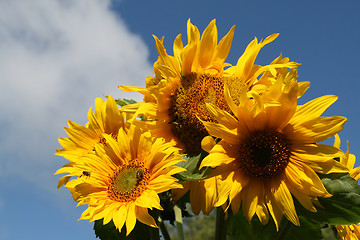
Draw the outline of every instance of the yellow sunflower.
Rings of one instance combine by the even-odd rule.
[[[356,156],[353,154],[349,153],[349,144],[347,141],[347,150],[344,157],[341,158],[340,161],[343,165],[347,167],[350,172],[350,176],[354,178],[357,181],[357,183],[360,178],[360,167],[358,167],[354,168],[354,167],[356,160]],[[340,149],[341,142],[340,138],[338,134],[336,134],[335,137],[334,146]]]
[[[118,107],[113,97],[109,96],[105,102],[100,98],[96,98],[95,103],[95,111],[94,113],[91,106],[88,112],[88,118],[89,122],[84,126],[78,124],[72,121],[68,121],[69,127],[64,128],[70,138],[64,138],[66,137],[59,138],[59,143],[62,145],[63,149],[56,149],[57,151],[56,155],[62,156],[68,159],[74,159],[74,157],[80,157],[95,150],[95,145],[98,143],[104,144],[106,141],[103,135],[105,133],[110,135],[116,139],[119,129],[124,127],[124,117],[120,112]],[[59,179],[58,188],[68,182],[72,175],[66,175]],[[71,167],[72,163],[66,165]]]
[[[360,239],[360,228],[359,224],[353,224],[349,225],[337,225],[336,228],[338,232],[341,239],[344,240],[356,240]],[[347,141],[347,150],[345,154],[345,156],[340,159],[340,162],[347,167],[350,172],[350,176],[354,178],[357,182],[360,178],[360,167],[358,167],[354,168],[355,163],[356,159],[355,155],[349,153],[349,144]],[[339,136],[336,133],[335,138],[334,147],[340,148],[341,141]]]
[[[225,101],[223,94],[224,83],[230,84],[232,97],[236,97],[244,88],[249,92],[260,75],[266,72],[276,75],[279,69],[295,68],[300,65],[281,57],[275,62],[264,67],[253,64],[261,48],[275,39],[279,34],[271,35],[263,41],[258,42],[256,38],[249,44],[244,53],[239,59],[236,66],[224,69],[230,65],[225,62],[231,46],[234,32],[234,27],[218,42],[218,34],[215,20],[211,21],[204,31],[201,37],[198,28],[192,24],[189,19],[187,26],[188,43],[184,47],[180,34],[175,38],[173,49],[173,56],[167,54],[163,41],[154,36],[159,57],[154,64],[155,77],[147,77],[147,88],[119,86],[124,91],[136,91],[144,95],[144,102],[129,106],[125,106],[122,110],[131,112],[136,110],[147,118],[149,130],[156,136],[164,137],[168,141],[175,140],[180,148],[188,154],[195,155],[201,153],[201,139],[209,134],[199,119],[207,121],[214,121],[213,117],[208,111],[205,104],[212,103],[224,110],[230,110]],[[256,89],[265,89],[258,86]]]
[[[356,224],[351,224],[353,225],[337,225],[336,228],[341,239],[342,240],[359,240],[360,238],[360,226]]]
[[[126,131],[122,128],[119,129],[116,140],[107,134],[102,134],[107,144],[95,144],[95,153],[90,153],[81,157],[68,157],[72,164],[58,170],[55,174],[68,172],[72,176],[76,177],[64,186],[68,188],[79,205],[88,204],[88,208],[83,213],[80,219],[89,219],[92,221],[103,219],[103,224],[106,224],[112,220],[119,231],[126,225],[126,236],[130,233],[134,227],[137,220],[152,227],[157,227],[153,217],[148,213],[148,209],[154,208],[162,210],[158,194],[174,188],[182,188],[180,184],[176,183],[177,179],[171,176],[185,169],[173,165],[183,160],[179,152],[172,142],[165,142],[163,138],[152,138],[149,132],[144,132],[133,125]]]
[[[312,201],[318,197],[327,197],[331,196],[326,190],[316,172],[324,174],[335,172],[348,172],[347,168],[333,159],[335,157],[341,157],[345,154],[336,147],[317,143],[329,138],[341,130],[346,121],[346,117],[323,117],[319,116],[338,98],[334,96],[324,96],[313,100],[301,106],[297,106],[298,86],[297,81],[289,81],[285,86],[279,78],[269,89],[261,95],[254,94],[250,100],[245,93],[241,93],[238,106],[231,97],[229,90],[225,88],[225,99],[233,114],[224,111],[212,104],[207,104],[208,109],[213,115],[217,122],[203,122],[209,134],[222,140],[211,149],[209,155],[204,158],[200,167],[207,166],[216,167],[215,171],[219,176],[219,191],[216,206],[220,206],[228,201],[235,215],[241,207],[249,222],[255,213],[263,225],[269,221],[269,212],[278,228],[283,215],[296,226],[300,224],[295,208],[292,195],[309,211],[316,211]]]
[[[105,102],[100,98],[96,98],[95,103],[95,112],[90,108],[88,112],[88,118],[89,122],[84,126],[78,124],[72,121],[68,121],[69,127],[64,128],[70,138],[64,138],[66,137],[59,138],[59,143],[62,145],[63,149],[58,149],[56,154],[65,157],[74,155],[81,156],[89,152],[94,151],[95,143],[104,143],[106,138],[102,137],[104,133],[111,135],[115,139],[120,128],[124,127],[124,118],[119,109],[113,97],[109,96]]]

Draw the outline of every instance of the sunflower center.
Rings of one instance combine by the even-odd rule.
[[[252,133],[246,142],[240,146],[239,155],[239,161],[243,170],[250,175],[255,177],[264,178],[269,178],[278,175],[283,172],[287,165],[291,154],[289,141],[284,137],[284,135],[276,131],[256,131]]]
[[[235,82],[231,79],[207,74],[200,74],[192,73],[182,78],[180,86],[177,89],[171,96],[171,106],[169,110],[170,122],[172,125],[173,132],[185,146],[187,154],[199,154],[201,151],[201,140],[208,134],[204,126],[198,118],[205,121],[214,121],[214,119],[207,109],[205,103],[211,103],[216,105],[223,110],[230,111],[230,110],[224,98],[224,82],[230,83]],[[235,81],[238,83],[237,88],[242,85],[240,81]],[[233,88],[232,92],[235,92]]]
[[[139,197],[145,188],[150,177],[147,169],[142,166],[138,166],[128,165],[129,166],[124,166],[120,169],[118,169],[110,179],[110,183],[108,187],[108,194],[110,198],[116,201],[123,202],[127,202],[132,201]]]

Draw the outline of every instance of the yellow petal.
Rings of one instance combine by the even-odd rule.
[[[122,90],[122,91],[131,92],[138,92],[144,95],[144,97],[153,98],[152,96],[148,90],[144,88],[135,86],[130,86],[118,85],[118,88]]]
[[[127,216],[127,209],[125,205],[126,204],[124,204],[120,206],[118,210],[114,212],[113,216],[113,220],[115,227],[121,231],[122,228],[126,220]]]
[[[334,148],[335,147],[340,149],[341,142],[340,138],[338,134],[335,134],[335,138],[333,146],[334,144]]]
[[[148,209],[146,208],[136,206],[136,216],[139,221],[142,222],[142,223],[155,228],[159,228],[158,227],[155,222],[155,221],[152,216],[148,213]]]
[[[204,196],[203,186],[197,181],[191,183],[190,196],[191,207],[194,214],[197,215],[200,213],[202,205],[204,204],[202,197]]]
[[[181,38],[181,34],[179,34],[176,38],[173,45],[173,51],[175,59],[178,59],[176,60],[181,61],[181,57],[180,55],[181,51],[183,48],[183,44]]]
[[[285,170],[285,177],[287,186],[291,185],[294,188],[298,190],[304,194],[315,196],[329,197],[330,195],[325,188],[317,174],[308,166],[301,162],[290,162]]]
[[[280,223],[283,215],[283,213],[279,208],[275,202],[275,200],[272,192],[270,189],[266,191],[266,203],[269,211],[275,223],[277,231],[279,230]]]
[[[337,133],[341,131],[343,127],[347,120],[345,117],[319,117],[314,119],[313,119],[296,126],[294,128],[290,125],[284,128],[284,132],[288,137],[291,141],[295,142],[310,143],[314,143],[323,141],[333,136]],[[293,128],[293,130],[290,129]]]
[[[249,184],[250,180],[250,178],[240,170],[236,170],[234,174],[232,187],[229,195],[230,201],[231,203],[232,201],[232,199],[239,193]]]
[[[135,204],[140,207],[153,209],[153,207],[158,209],[161,210],[162,210],[162,208],[160,204],[160,200],[157,193],[155,191],[151,190],[146,190],[142,192],[141,196],[136,199]]]
[[[216,24],[216,19],[212,20],[204,31],[202,36],[201,39],[198,50],[198,62],[201,67],[204,68],[209,65],[214,53],[214,51],[217,45],[217,38],[218,36]]]
[[[202,122],[204,125],[209,134],[215,137],[220,138],[229,143],[232,144],[238,145],[240,143],[240,139],[237,133],[237,131],[228,129],[228,128],[221,124],[211,122],[207,122],[203,121]]]
[[[127,218],[125,224],[126,222],[126,236],[128,236],[135,226],[136,222],[136,219],[135,204],[131,202],[129,204],[128,202],[128,207]]]
[[[273,180],[272,183],[272,191],[274,198],[275,203],[277,206],[279,208],[289,221],[290,221],[295,225],[299,226],[300,224],[295,208],[292,197],[284,181],[285,180]]]
[[[159,54],[159,57],[164,65],[167,66],[177,72],[179,77],[181,77],[180,74],[181,70],[176,62],[171,59],[171,55],[170,57],[166,52],[166,50],[164,46],[163,45],[162,41],[160,41],[154,34],[153,36],[156,42],[156,47]]]
[[[259,202],[256,208],[256,215],[257,215],[259,219],[262,224],[262,225],[266,225],[268,222],[269,218],[269,214],[265,204],[262,198],[258,200],[260,201]]]
[[[344,153],[339,149],[329,145],[319,144],[310,144],[306,145],[294,145],[292,152],[292,158],[297,161],[298,161],[311,168],[315,171],[320,173],[325,174],[336,172],[344,173],[348,171],[347,167],[336,161],[332,158],[340,157],[344,157]]]
[[[233,182],[232,179],[234,175],[234,173],[232,170],[231,172],[225,173],[221,177],[217,179],[218,189],[218,199],[215,205],[215,207],[217,207],[221,206],[226,203],[227,200],[231,190]]]
[[[330,106],[337,100],[337,96],[331,95],[325,95],[327,96],[320,97],[308,102],[305,104],[301,106],[299,106],[296,112],[290,122],[292,124],[296,125],[318,117]]]
[[[206,103],[207,110],[212,114],[216,121],[220,122],[219,123],[232,130],[232,129],[236,129],[238,125],[238,121],[230,114],[229,113],[218,108],[216,105],[212,104]]]
[[[213,209],[218,197],[217,180],[217,178],[215,177],[211,177],[213,178],[210,178],[203,180],[204,191],[205,195],[204,199],[204,203],[202,207],[202,210],[205,215],[209,215],[210,213]]]
[[[233,162],[235,159],[237,155],[237,153],[236,149],[226,142],[225,141],[221,141],[213,147],[210,152],[210,154],[205,157],[202,161],[200,167],[200,169],[205,166],[216,167],[220,165],[228,164]]]
[[[305,194],[291,184],[287,184],[289,183],[286,184],[291,193],[292,194],[296,197],[299,202],[303,205],[303,207],[310,211],[315,212],[317,211],[313,204],[311,198],[310,199],[309,195]]]
[[[58,182],[57,189],[58,189],[62,186],[64,185],[70,180],[71,176],[67,175],[68,176],[64,176],[60,178]]]
[[[235,26],[233,26],[227,34],[221,40],[216,48],[215,53],[212,59],[218,63],[223,64],[225,61],[227,57],[231,47],[234,34]]]
[[[250,183],[244,189],[242,195],[242,208],[244,212],[245,216],[249,222],[250,222],[252,218],[256,211],[259,199],[262,195],[264,190],[263,189],[263,183],[259,181],[256,179],[251,179]]]

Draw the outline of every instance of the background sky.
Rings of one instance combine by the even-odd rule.
[[[26,239],[77,239],[94,239],[93,224],[85,220],[77,221],[85,207],[76,207],[67,189],[56,190],[58,178],[52,174],[68,161],[53,154],[59,146],[57,139],[66,135],[63,129],[69,119],[84,125],[89,107],[94,105],[95,98],[111,94],[116,98],[122,97],[142,100],[141,95],[124,93],[117,89],[118,84],[144,86],[146,76],[153,75],[152,64],[158,57],[152,33],[159,37],[165,36],[165,46],[172,54],[172,44],[177,34],[182,33],[182,39],[186,41],[186,24],[188,17],[202,32],[212,19],[216,18],[220,39],[236,24],[233,43],[227,62],[234,64],[254,37],[260,39],[274,33],[280,33],[278,39],[262,48],[256,63],[263,65],[268,64],[281,53],[292,61],[303,63],[299,68],[299,81],[311,81],[311,87],[301,99],[301,103],[331,93],[340,97],[324,114],[329,116],[336,115],[349,117],[340,137],[343,141],[342,149],[346,150],[346,139],[350,144],[350,152],[359,156],[360,147],[360,113],[357,106],[359,93],[360,17],[360,1],[241,1],[185,0],[181,1],[137,0],[112,1],[108,0],[0,0],[0,236],[0,240]]]

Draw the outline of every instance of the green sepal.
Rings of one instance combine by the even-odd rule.
[[[186,156],[183,158],[187,160],[186,161],[180,162],[179,165],[180,166],[186,169],[186,171],[182,172],[179,173],[174,175],[179,181],[181,183],[191,181],[196,181],[205,179],[209,177],[212,170],[212,168],[208,167],[204,167],[201,169],[199,169],[201,162],[205,157],[208,153],[204,151],[202,151],[199,155],[193,156]]]
[[[316,222],[301,216],[299,218],[300,226],[296,226],[290,222],[284,217],[281,222],[279,228],[277,232],[275,224],[271,217],[268,224],[264,225],[260,222],[256,215],[252,218],[251,223],[248,222],[240,208],[238,215],[229,214],[230,218],[228,228],[228,240],[245,239],[249,239],[270,240],[274,239],[289,240],[300,240],[304,239],[311,240],[318,240],[322,239],[321,225]]]
[[[116,99],[115,101],[118,105],[122,107],[123,106],[136,103],[136,101],[132,99],[128,99],[122,98],[124,99]]]
[[[348,224],[354,224],[360,222],[360,187],[355,180],[349,174],[345,174],[333,173],[334,174],[323,175],[319,175],[325,187],[329,193],[333,195],[332,197],[328,198],[318,198],[319,202],[322,206],[316,206],[317,212],[311,212],[305,209],[295,200],[296,207],[298,214],[322,224],[330,224],[335,225],[339,224],[343,225]]]

